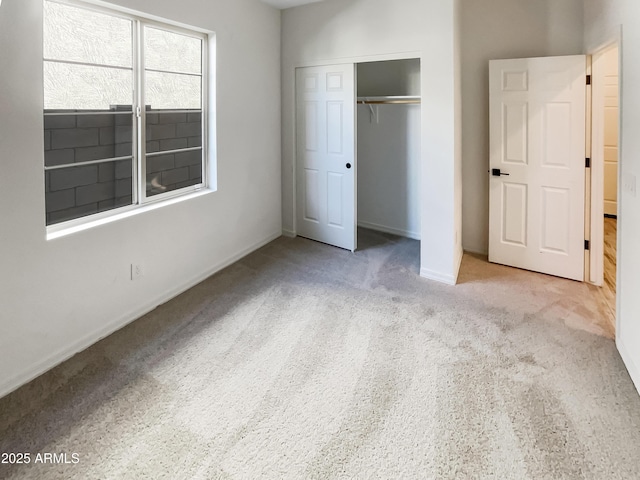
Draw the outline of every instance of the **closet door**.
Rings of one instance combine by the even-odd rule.
[[[296,130],[297,234],[301,236],[353,251],[356,247],[355,156],[355,67],[352,63],[328,66],[301,68],[296,70]]]

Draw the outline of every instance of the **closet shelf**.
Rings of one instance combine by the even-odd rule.
[[[369,105],[392,104],[421,104],[421,96],[367,96],[365,97],[358,97],[356,104]]]

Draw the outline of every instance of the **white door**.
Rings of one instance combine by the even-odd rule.
[[[297,235],[353,251],[356,247],[355,126],[355,67],[352,63],[327,66],[296,69],[296,185]]]
[[[489,261],[576,280],[584,281],[585,154],[586,56],[568,56],[490,61],[490,228]]]

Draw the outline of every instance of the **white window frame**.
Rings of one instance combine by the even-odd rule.
[[[132,204],[45,226],[49,235],[56,239],[64,230],[77,231],[86,225],[101,224],[102,220],[139,210],[145,211],[147,206],[164,203],[171,204],[178,198],[201,192],[210,188],[210,171],[212,162],[209,144],[209,87],[210,83],[209,50],[211,32],[194,27],[180,25],[163,19],[157,20],[126,9],[121,9],[97,0],[42,0],[47,2],[58,3],[101,13],[132,21],[132,73],[133,77],[132,114],[134,118],[132,137]],[[144,101],[145,78],[144,43],[144,30],[146,26],[169,32],[187,36],[201,40],[201,124],[202,146],[198,147],[154,152],[149,155],[154,156],[196,150],[201,150],[202,162],[201,183],[147,197],[146,180],[146,109]],[[65,164],[69,169],[88,164],[129,159],[124,157],[69,164]],[[171,110],[171,113],[189,112],[195,113],[193,109],[187,110]],[[44,171],[63,168],[65,166],[45,167]],[[43,62],[52,60],[43,57]],[[151,113],[160,113],[161,109]]]

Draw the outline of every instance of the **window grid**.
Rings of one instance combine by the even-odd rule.
[[[77,65],[83,65],[132,71],[132,104],[130,110],[54,111],[44,111],[44,118],[58,116],[110,116],[117,118],[124,116],[131,116],[131,155],[122,155],[54,165],[45,165],[45,173],[89,166],[98,166],[126,161],[131,161],[131,202],[127,205],[114,207],[111,211],[91,213],[60,222],[72,226],[113,214],[117,211],[127,210],[145,204],[171,198],[205,188],[208,167],[205,155],[207,148],[206,124],[207,78],[208,68],[207,61],[207,35],[138,17],[91,4],[73,0],[44,0],[48,2],[60,3],[126,19],[132,22],[132,68],[97,63],[69,61],[43,58],[43,62]],[[197,39],[200,46],[200,74],[151,68],[145,69],[144,42],[144,32],[146,28],[152,28]],[[151,110],[149,106],[145,106],[145,76],[148,71],[195,77],[200,77],[199,109],[165,109]],[[147,132],[154,129],[149,119],[151,115],[158,117],[163,114],[188,116],[199,115],[199,127],[197,133],[200,145],[154,151],[147,142]],[[149,180],[147,176],[149,159],[173,155],[185,155],[191,152],[200,152],[198,160],[187,166],[192,175],[199,169],[198,181],[185,186],[179,186],[167,192],[160,191],[148,196]],[[54,225],[59,222],[51,222],[47,216],[47,226]],[[46,178],[46,191],[49,192],[49,178]],[[45,131],[45,150],[47,140]]]

